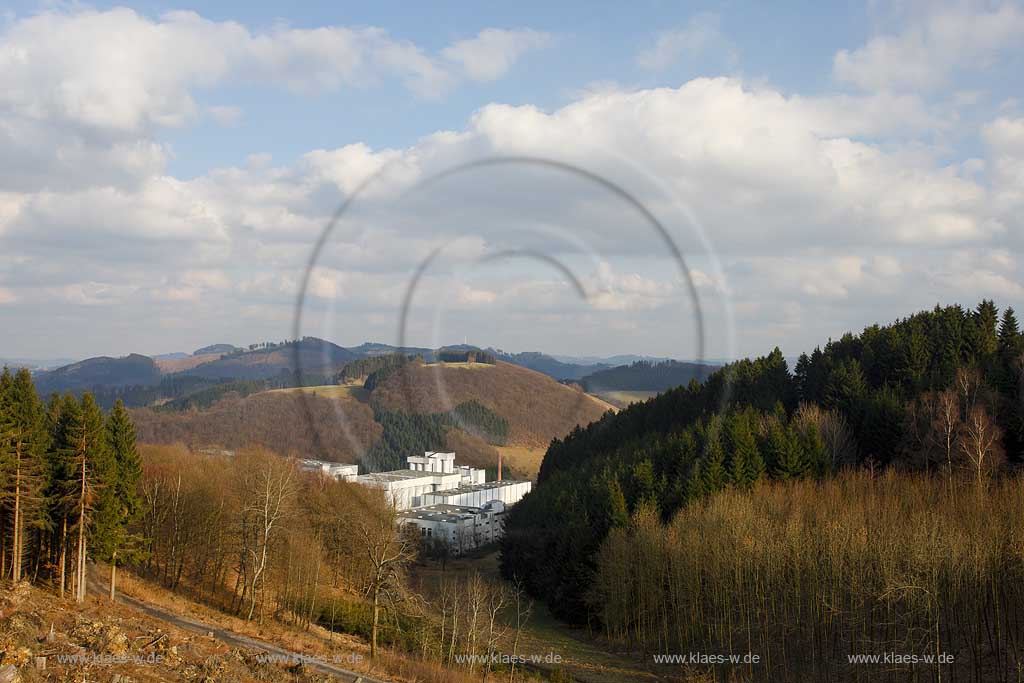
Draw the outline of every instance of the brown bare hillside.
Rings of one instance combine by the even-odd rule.
[[[215,354],[206,354],[195,356],[190,356],[185,358],[165,359],[158,359],[154,361],[162,374],[168,374],[185,371],[206,363],[214,361],[220,358],[223,354],[217,353]]]
[[[370,407],[356,400],[330,399],[306,395],[311,421],[303,408],[301,395],[287,393],[267,392],[240,399],[236,396],[225,398],[205,411],[163,412],[150,409],[135,409],[132,413],[139,441],[149,443],[183,443],[193,448],[214,447],[233,449],[261,445],[278,453],[353,463],[357,456],[356,450],[346,435],[340,410],[349,425],[354,438],[367,449],[380,438],[382,429],[374,420]],[[316,434],[322,449],[317,450]]]
[[[504,362],[493,364],[424,364],[415,362],[395,371],[372,392],[370,401],[381,409],[420,413],[444,412],[461,403],[475,399],[509,421],[509,445],[546,447],[552,438],[564,436],[578,424],[585,425],[599,418],[611,406],[578,390],[561,384],[543,374]],[[447,395],[446,403],[439,384]]]

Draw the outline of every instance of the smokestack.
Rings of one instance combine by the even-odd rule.
[[[502,481],[502,454],[499,448],[498,451],[498,456],[497,477],[497,481]]]

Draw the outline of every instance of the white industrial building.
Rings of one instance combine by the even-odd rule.
[[[366,474],[356,477],[355,481],[363,485],[383,489],[388,500],[400,511],[420,507],[426,504],[423,500],[424,494],[455,488],[464,484],[482,483],[485,479],[485,470],[463,466],[457,468],[454,463],[455,453],[427,452],[422,456],[408,456],[409,469]]]
[[[532,489],[531,481],[501,481],[499,464],[499,481],[485,482],[486,470],[455,465],[455,454],[426,451],[424,456],[408,456],[409,469],[359,475],[352,479],[359,484],[383,489],[388,499],[400,513],[400,523],[416,526],[425,542],[444,543],[456,554],[496,541],[501,535],[506,507],[516,503]]]
[[[492,543],[500,538],[504,520],[505,508],[502,503],[495,501],[482,508],[450,505],[431,505],[404,512],[399,517],[400,524],[416,528],[417,532],[425,543],[446,546],[451,554],[458,555],[478,547]]]
[[[499,501],[506,505],[513,505],[524,497],[531,489],[532,485],[531,481],[515,481],[508,480],[480,483],[464,483],[452,488],[423,494],[422,500],[424,505],[435,505],[439,504],[481,508],[493,501]]]
[[[349,481],[355,480],[358,474],[358,465],[341,463],[309,459],[300,460],[300,466],[303,470],[310,471],[316,471],[340,480]]]

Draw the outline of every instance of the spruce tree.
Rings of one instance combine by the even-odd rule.
[[[972,347],[976,362],[984,368],[998,349],[997,325],[998,321],[998,310],[993,301],[984,299],[978,306],[972,317],[973,326]]]
[[[110,476],[111,462],[106,442],[103,415],[91,393],[85,392],[78,407],[76,419],[68,421],[65,447],[70,446],[70,450],[65,450],[65,455],[69,455],[70,476],[66,484],[71,484],[64,490],[72,502],[69,518],[74,523],[69,525],[69,530],[75,538],[75,598],[77,602],[84,602],[87,586],[87,561],[90,537],[98,533],[101,539],[106,531],[104,515],[100,516],[98,529],[94,524],[93,515],[98,490]],[[71,413],[70,406],[78,403],[72,398],[64,405],[64,411]],[[107,509],[101,508],[101,513],[105,513]]]
[[[607,481],[608,501],[607,518],[608,528],[624,527],[629,524],[630,518],[626,500],[617,476],[612,475]]]
[[[998,339],[998,344],[999,352],[1005,357],[1013,359],[1018,359],[1024,352],[1024,337],[1022,337],[1013,307],[1008,307],[1004,312],[999,328]]]
[[[706,494],[712,494],[725,488],[729,481],[729,474],[725,465],[725,451],[722,444],[720,420],[716,417],[712,419],[707,428],[705,434],[702,474],[703,478],[703,489]]]
[[[778,429],[773,432],[773,448],[776,460],[774,474],[777,478],[784,479],[802,478],[807,472],[807,462],[802,443],[795,429],[790,425],[780,425]]]
[[[693,464],[690,470],[686,485],[686,497],[687,501],[692,502],[702,498],[705,494],[704,480],[702,472],[702,465],[701,460],[699,457]]]
[[[5,378],[0,383],[0,403],[3,403],[4,425],[0,428],[4,435],[3,442],[5,478],[3,493],[10,506],[11,578],[15,581],[21,580],[23,572],[28,531],[42,529],[43,509],[44,465],[43,460],[47,442],[43,408],[35,391],[30,372],[23,367],[12,377],[5,371]]]
[[[733,416],[729,421],[730,463],[729,472],[732,484],[740,488],[748,488],[753,485],[763,472],[764,465],[747,414],[739,414]]]

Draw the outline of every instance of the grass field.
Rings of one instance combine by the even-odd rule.
[[[509,446],[495,447],[501,453],[504,464],[528,475],[530,479],[535,480],[547,448],[539,447]]]
[[[270,390],[268,393],[305,393],[315,395],[319,397],[331,399],[354,399],[364,403],[368,401],[369,393],[360,382],[341,385],[327,385],[287,388]]]
[[[436,362],[434,363],[426,363],[424,367],[466,368],[464,369],[476,369],[495,368],[494,364],[475,362]]]
[[[640,391],[610,390],[595,393],[596,396],[618,408],[623,408],[633,403],[643,401],[655,396],[661,392],[655,391]]]

